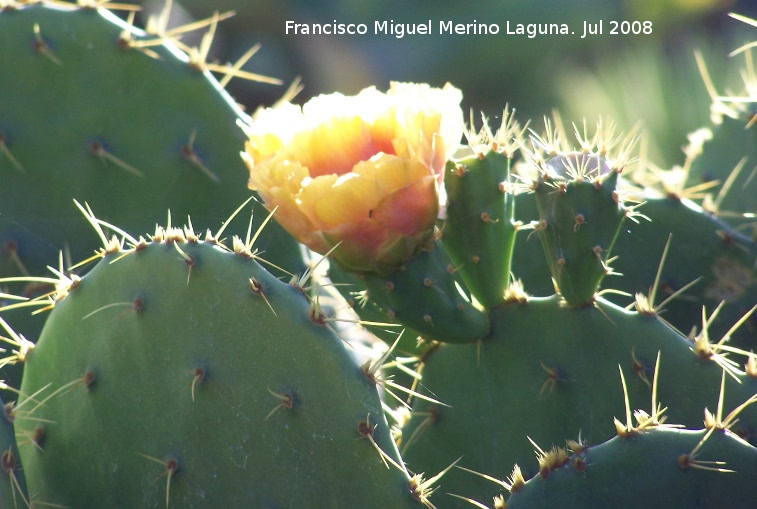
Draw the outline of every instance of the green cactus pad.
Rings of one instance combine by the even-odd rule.
[[[756,102],[737,103],[738,108],[728,114],[721,114],[716,117],[717,122],[705,132],[711,135],[702,139],[701,152],[692,159],[687,176],[685,187],[691,187],[714,181],[719,183],[711,192],[708,206],[724,221],[732,226],[742,228],[750,234],[755,234],[755,219],[757,212],[757,176],[754,171],[757,164],[757,129],[754,125],[753,118]]]
[[[428,251],[423,251],[406,263],[407,264],[386,277],[372,272],[364,274],[364,281],[368,291],[368,297],[381,307],[391,318],[419,332],[425,339],[455,343],[475,342],[488,334],[490,325],[487,314],[473,305],[469,296],[464,295],[455,275],[455,267],[441,244],[436,242]]]
[[[591,303],[601,281],[609,272],[608,259],[626,213],[616,191],[618,174],[602,156],[575,152],[555,156],[544,163],[544,169],[534,189],[539,216],[539,227],[538,232],[554,282],[560,293],[570,306],[579,306]]]
[[[187,230],[158,230],[152,242],[138,241],[130,250],[113,249],[80,280],[68,285],[67,295],[55,304],[36,347],[28,357],[15,417],[18,437],[39,437],[20,448],[28,484],[39,500],[68,507],[417,507],[384,417],[375,381],[353,362],[340,338],[332,332],[300,290],[278,280],[259,265],[244,244],[236,240],[234,253],[221,248],[214,240],[201,241]],[[377,449],[386,454],[387,467]]]
[[[423,340],[418,332],[402,326],[392,319],[373,301],[365,297],[365,286],[358,276],[349,273],[343,270],[336,264],[331,264],[328,271],[329,279],[354,311],[359,315],[360,319],[371,325],[365,325],[366,329],[382,341],[389,345],[394,345],[394,352],[399,354],[421,357],[431,346],[431,342]]]
[[[5,9],[0,14],[0,82],[4,83],[0,112],[0,182],[0,268],[8,265],[8,246],[12,246],[28,272],[41,276],[49,265],[56,265],[60,249],[69,252],[71,261],[89,257],[98,242],[71,202],[75,199],[88,202],[102,219],[139,233],[153,231],[156,219],[169,209],[184,222],[190,214],[199,229],[219,227],[231,211],[253,194],[247,188],[247,171],[239,155],[246,136],[236,124],[243,112],[210,74],[201,70],[202,62],[193,62],[167,40],[144,49],[130,48],[129,42],[160,39],[139,32],[105,9],[51,7],[39,4]],[[290,272],[302,269],[298,246],[278,225],[270,225],[261,236],[257,246]],[[255,204],[255,221],[259,224],[268,215],[264,208]],[[0,277],[14,274],[2,271]]]
[[[658,306],[675,292],[692,282],[698,281],[679,296],[664,304],[660,310],[661,317],[679,330],[687,334],[695,327],[700,331],[702,326],[701,310],[704,305],[710,313],[722,302],[726,302],[715,319],[710,323],[709,331],[711,338],[721,338],[757,301],[757,246],[752,239],[734,230],[720,219],[712,216],[688,200],[670,197],[645,199],[642,211],[649,221],[627,222],[619,235],[613,250],[617,258],[612,267],[623,276],[611,278],[609,287],[627,295],[606,294],[608,299],[620,305],[630,303],[630,297],[638,293],[650,296],[666,244],[669,240],[668,253],[660,275],[654,306]],[[547,277],[548,269],[543,258],[539,256],[540,247],[536,239],[521,235],[517,240],[514,263],[515,275],[520,278],[531,293],[544,296],[553,293]],[[757,349],[756,317],[752,315],[747,325],[733,332],[729,344],[746,350]],[[536,215],[534,195],[520,194],[517,200],[518,209],[524,218]]]
[[[602,444],[584,449],[565,458],[565,464],[548,472],[546,478],[536,476],[515,490],[507,500],[507,509],[527,509],[608,507],[628,509],[641,507],[696,508],[728,507],[735,509],[751,509],[757,496],[757,449],[728,432],[716,431],[707,437],[707,430],[685,430],[666,427],[659,427],[640,432],[634,436],[625,438],[616,437]]]
[[[440,344],[423,358],[422,386],[449,408],[418,400],[413,408],[414,416],[403,430],[402,454],[411,468],[429,471],[442,468],[463,455],[459,465],[503,480],[516,462],[531,476],[538,471],[528,436],[545,449],[562,443],[566,437],[578,438],[579,434],[592,446],[613,436],[612,419],[625,416],[623,393],[618,367],[624,371],[633,408],[649,408],[655,361],[660,351],[658,401],[669,408],[669,420],[691,426],[701,426],[705,407],[716,410],[723,371],[721,356],[704,360],[692,351],[696,346],[653,315],[644,315],[623,310],[598,297],[594,307],[573,308],[561,303],[559,295],[498,308],[491,313],[493,333],[479,345]],[[445,491],[485,501],[497,493],[497,485],[466,472],[453,470],[444,479]],[[757,380],[733,369],[733,378],[726,375],[725,408],[730,411],[757,392]],[[754,442],[757,423],[757,407],[751,406],[742,413],[737,430]],[[447,507],[467,507],[461,502]]]
[[[514,197],[508,191],[511,158],[490,149],[485,156],[473,156],[463,160],[448,163],[445,175],[445,185],[448,196],[447,216],[443,232],[443,242],[460,275],[476,299],[487,309],[504,302],[504,292],[510,281],[510,269],[515,239],[515,227],[513,223]]]

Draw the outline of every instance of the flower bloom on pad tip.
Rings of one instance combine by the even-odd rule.
[[[422,84],[392,83],[387,94],[370,87],[353,96],[334,94],[313,98],[301,108],[289,103],[258,111],[250,125],[245,127],[248,139],[242,156],[250,171],[249,187],[258,192],[269,209],[277,208],[275,217],[290,234],[315,251],[324,254],[339,244],[331,256],[349,270],[384,272],[392,270],[410,258],[432,236],[439,208],[439,188],[447,159],[458,146],[463,131],[462,92],[448,84],[441,89]]]

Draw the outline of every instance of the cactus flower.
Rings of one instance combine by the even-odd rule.
[[[301,108],[287,102],[257,112],[251,125],[246,126],[248,140],[242,156],[250,170],[249,187],[259,193],[269,210],[276,208],[275,218],[293,236],[316,252],[325,254],[338,245],[331,256],[348,269],[356,271],[388,272],[408,259],[432,236],[439,209],[439,188],[447,159],[459,144],[463,129],[463,116],[459,105],[463,94],[449,84],[441,89],[419,84],[393,83],[386,94],[370,87],[351,97],[335,94],[316,97]]]

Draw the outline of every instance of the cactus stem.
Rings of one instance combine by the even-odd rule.
[[[273,396],[279,400],[279,402],[267,415],[264,420],[268,420],[272,416],[280,410],[285,409],[293,409],[295,402],[295,396],[290,392],[282,394],[278,393],[274,391],[267,387],[268,392]]]
[[[136,453],[147,459],[160,464],[164,466],[164,472],[154,479],[155,482],[165,476],[166,478],[166,508],[168,508],[170,504],[170,486],[174,475],[179,468],[179,463],[177,459],[171,457],[166,460],[161,460],[145,454]]]

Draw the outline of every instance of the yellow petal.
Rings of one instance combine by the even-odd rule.
[[[431,174],[430,170],[419,162],[389,155],[381,155],[366,162],[362,162],[355,166],[353,172],[359,174],[365,179],[375,183],[375,193],[379,196],[374,200],[375,204],[385,196],[411,184],[416,181]]]
[[[246,128],[248,136],[244,158],[250,173],[249,186],[258,191],[268,208],[278,206],[277,220],[301,242],[322,253],[338,242],[342,243],[336,258],[355,270],[373,270],[402,263],[431,235],[438,210],[438,187],[448,155],[459,144],[463,128],[460,91],[448,85],[441,89],[409,83],[393,83],[385,95],[371,86],[353,97],[334,94],[316,97],[301,108],[288,104],[256,113],[254,122]]]

